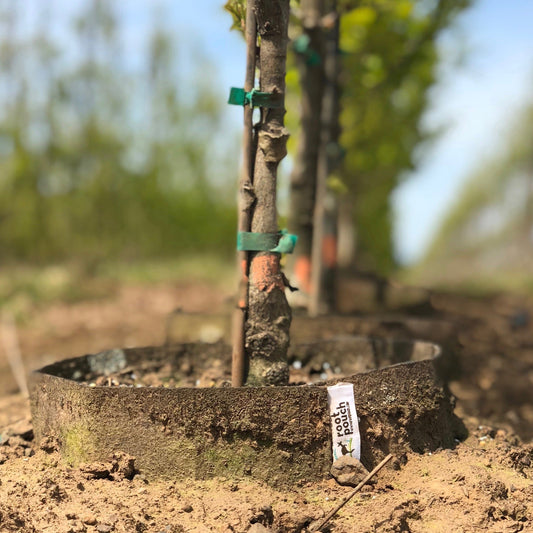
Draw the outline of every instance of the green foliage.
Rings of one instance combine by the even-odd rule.
[[[427,106],[428,89],[435,82],[435,70],[438,59],[436,40],[438,34],[450,24],[455,15],[470,4],[470,0],[439,0],[430,4],[417,0],[362,0],[355,5],[350,1],[343,2],[340,44],[343,54],[342,144],[347,153],[342,170],[342,180],[348,187],[354,203],[354,213],[358,237],[358,260],[366,267],[387,274],[394,266],[392,239],[392,212],[390,202],[391,194],[400,181],[403,173],[414,168],[413,149],[429,136],[420,129],[419,122]]]
[[[419,144],[432,138],[434,134],[421,131],[419,122],[428,105],[428,90],[435,81],[435,71],[438,60],[436,40],[440,32],[448,27],[458,13],[469,5],[472,0],[436,0],[432,2],[420,0],[339,0],[338,7],[341,18],[340,41],[342,64],[340,77],[342,101],[341,121],[342,127],[341,145],[346,155],[343,162],[329,181],[330,188],[340,195],[348,196],[353,206],[357,238],[357,261],[359,267],[387,274],[395,265],[392,238],[393,217],[390,198],[405,173],[414,168],[414,150]],[[298,109],[299,79],[293,56],[289,61],[289,70],[287,76],[287,123],[293,133],[289,142],[289,150],[294,151],[298,128],[296,114],[291,110]],[[301,21],[293,21],[293,34],[301,34]]]
[[[230,30],[237,30],[244,34],[246,15],[246,0],[227,0],[226,4],[224,5],[224,9],[231,14],[233,22]]]
[[[3,259],[47,262],[77,257],[90,262],[105,258],[169,257],[202,251],[230,254],[234,251],[235,229],[233,173],[237,165],[238,139],[223,129],[221,103],[201,75],[186,82],[198,87],[193,96],[182,91],[183,83],[176,62],[176,44],[166,30],[154,26],[143,66],[131,70],[121,47],[121,29],[114,13],[112,1],[91,0],[73,24],[75,60],[53,40],[44,16],[41,26],[29,42],[21,42],[9,28],[16,27],[18,9],[15,2],[0,15],[0,72],[5,85],[0,94],[0,246]]]

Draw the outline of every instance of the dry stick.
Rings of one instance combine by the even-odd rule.
[[[26,379],[25,371],[20,349],[15,321],[12,314],[4,310],[1,320],[1,335],[3,347],[5,352],[11,369],[20,391],[26,398],[29,394]]]
[[[311,531],[316,532],[325,526],[331,519],[358,491],[376,474],[392,459],[393,455],[390,454],[370,472],[341,503],[322,520],[317,526],[312,528]]]
[[[238,254],[238,261],[241,272],[241,277],[239,285],[238,307],[235,311],[233,323],[232,385],[236,387],[244,386],[246,370],[245,333],[245,327],[248,304],[248,291],[249,257],[248,252],[241,250]],[[253,123],[253,109],[252,105],[245,105],[244,110],[243,160],[241,177],[239,186],[240,192],[238,226],[239,231],[249,232],[251,223],[251,210],[253,199],[253,168],[255,157]],[[245,35],[247,49],[246,68],[244,91],[249,92],[254,88],[255,82],[257,34],[254,8],[255,0],[248,0],[247,5]]]

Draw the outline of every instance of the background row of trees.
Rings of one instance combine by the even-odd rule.
[[[163,26],[164,14],[155,15],[141,66],[132,67],[122,41],[122,28],[115,12],[116,0],[90,0],[68,23],[69,38],[54,37],[52,20],[59,12],[42,1],[37,26],[30,31],[24,19],[24,3],[2,1],[0,13],[0,249],[3,260],[55,261],[67,258],[98,259],[104,257],[158,257],[210,248],[230,255],[234,241],[235,216],[233,206],[234,193],[226,185],[233,180],[240,155],[227,146],[238,146],[238,139],[221,133],[228,128],[221,121],[223,105],[199,72],[187,72],[188,80],[176,59],[178,43],[171,29]]]
[[[0,4],[0,251],[4,260],[54,261],[74,257],[159,257],[209,249],[229,255],[233,254],[236,222],[234,211],[240,140],[222,120],[225,98],[212,90],[206,78],[179,65],[177,50],[182,45],[164,22],[164,13],[152,17],[151,34],[140,66],[132,67],[121,37],[124,29],[116,14],[117,0],[88,0],[70,22],[69,50],[52,32],[49,20],[54,17],[53,8],[43,1],[38,24],[32,32],[24,31],[21,4],[4,0]],[[328,182],[356,229],[357,260],[362,267],[388,273],[395,266],[390,195],[413,165],[414,148],[432,135],[422,131],[418,123],[428,104],[428,90],[434,82],[438,58],[436,38],[471,0],[339,0],[341,65],[341,150],[345,156]],[[292,67],[288,73],[290,149],[295,154],[299,115],[298,53],[293,51]],[[291,36],[295,40],[302,32],[300,2],[294,2]],[[228,3],[233,10],[239,10],[240,1]]]

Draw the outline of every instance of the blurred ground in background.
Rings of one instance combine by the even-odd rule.
[[[161,344],[165,341],[166,324],[170,313],[178,309],[189,311],[205,311],[218,309],[234,290],[233,264],[212,257],[204,256],[188,260],[138,264],[131,266],[112,264],[103,266],[100,275],[88,275],[75,267],[59,266],[40,269],[30,267],[13,269],[0,275],[0,293],[4,302],[3,313],[14,317],[23,360],[27,370],[33,370],[52,361],[85,353],[91,353],[119,346],[133,346]],[[0,395],[16,392],[17,386],[9,367],[5,346],[0,355]]]

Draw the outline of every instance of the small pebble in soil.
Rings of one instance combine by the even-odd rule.
[[[95,525],[97,522],[95,515],[91,514],[87,514],[82,518],[82,522],[85,524],[90,525]]]
[[[335,461],[332,466],[330,472],[332,476],[336,479],[339,484],[344,485],[355,486],[368,474],[367,470],[358,459],[347,455],[344,455]]]
[[[520,459],[520,464],[528,467],[531,466],[531,459],[527,456]]]
[[[188,376],[192,374],[193,372],[193,368],[190,362],[183,362],[180,367],[180,371],[183,375]]]
[[[507,436],[507,432],[506,431],[502,429],[498,429],[496,433],[496,438],[501,439],[503,439]]]
[[[193,511],[193,507],[189,504],[187,504],[183,506],[181,510],[186,513],[191,513]]]
[[[79,468],[80,472],[88,479],[104,479],[108,477],[110,473],[110,466],[105,463],[99,463],[95,462],[95,463],[86,464],[86,463],[80,465]]]

